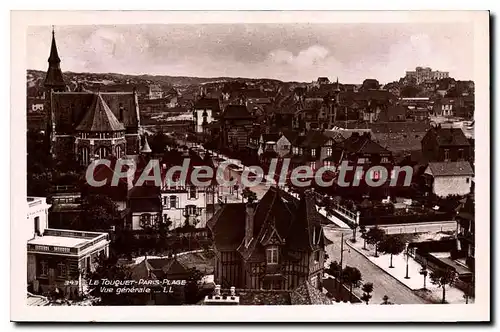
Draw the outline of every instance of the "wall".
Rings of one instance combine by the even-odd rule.
[[[162,193],[162,216],[168,215],[168,216],[172,222],[171,229],[184,226],[185,220],[184,213],[186,205],[194,205],[199,208],[203,208],[201,214],[198,218],[199,222],[195,226],[199,228],[205,227],[206,219],[206,196],[205,192],[197,191],[197,198],[193,199],[189,199],[189,193],[187,192],[167,193],[169,192]],[[171,195],[178,197],[178,206],[174,209],[170,208],[170,197]]]
[[[440,197],[445,197],[449,195],[458,195],[462,196],[470,193],[471,189],[472,178],[469,176],[439,176],[434,178],[433,187],[433,193]]]
[[[283,157],[290,152],[291,144],[287,138],[283,135],[282,135],[277,142],[276,149],[279,156],[279,157]]]
[[[35,217],[39,217],[40,234],[42,234],[48,226],[48,210],[50,207],[50,205],[46,203],[46,198],[43,197],[34,199],[36,200],[32,202],[28,202],[27,225],[28,223],[27,231],[25,237],[25,241],[32,239],[35,235],[34,230],[35,232]]]

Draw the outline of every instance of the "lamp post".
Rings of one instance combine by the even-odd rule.
[[[405,249],[406,255],[406,276],[403,278],[407,279],[410,279],[409,274],[409,250],[408,252],[409,243],[406,243],[406,251]]]

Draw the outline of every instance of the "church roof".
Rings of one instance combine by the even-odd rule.
[[[49,65],[46,75],[44,83],[45,87],[65,87],[65,84],[60,66],[61,61],[58,55],[58,53],[55,40],[54,31],[52,31],[52,40],[50,54],[48,59]]]
[[[103,132],[124,131],[125,129],[122,123],[120,123],[102,97],[101,93],[97,93],[94,97],[94,99],[91,105],[87,111],[83,119],[77,127],[76,130],[78,131],[97,132]]]

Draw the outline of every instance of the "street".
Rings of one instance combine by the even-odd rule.
[[[389,301],[398,304],[424,304],[428,302],[418,296],[406,286],[402,284],[356,251],[344,244],[343,266],[352,266],[358,268],[362,274],[363,282],[373,282],[374,288],[370,302],[372,304],[382,304],[384,295],[389,296]],[[324,228],[325,236],[334,243],[326,246],[326,251],[329,256],[326,266],[329,266],[331,261],[335,261],[340,262],[340,255],[341,231],[328,228]],[[352,236],[352,231],[344,231],[344,240],[349,240]],[[358,297],[362,296],[361,288],[355,288],[354,292]]]

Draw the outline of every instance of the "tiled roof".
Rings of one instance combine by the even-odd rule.
[[[242,105],[227,105],[225,109],[221,116],[222,118],[227,119],[249,119],[253,118],[251,114],[249,112],[246,106]]]
[[[263,141],[266,142],[276,142],[278,141],[280,137],[279,133],[270,133],[266,134],[262,134]]]
[[[454,176],[452,175],[461,176],[473,176],[474,172],[469,162],[465,161],[460,161],[458,162],[429,162],[428,168],[433,176]]]
[[[175,258],[147,258],[143,260],[139,263],[135,265],[131,268],[131,276],[134,280],[143,279],[155,279],[162,280],[171,276],[185,275],[189,274],[188,269],[182,264]]]
[[[369,135],[363,135],[353,134],[348,138],[341,142],[336,145],[349,153],[354,153],[377,154],[391,154],[391,152],[370,139]]]
[[[469,142],[463,132],[461,128],[434,128],[430,129],[434,132],[436,139],[436,143],[441,146],[448,146],[452,145],[457,146],[470,146]]]
[[[195,102],[194,107],[194,109],[210,109],[213,111],[217,111],[217,113],[220,109],[219,100],[214,98],[209,98],[203,97]]]
[[[307,281],[305,281],[292,292],[290,296],[292,305],[329,305],[335,303],[319,290],[312,285]]]
[[[77,124],[85,117],[87,112],[95,101],[95,94],[84,92],[61,92],[59,93],[53,93],[51,106],[54,113],[55,126],[58,133],[73,133]],[[108,93],[101,92],[100,94],[105,103],[113,113],[115,117],[119,119],[125,128],[137,128],[139,119],[138,107],[133,93],[112,92]]]
[[[301,143],[300,145],[303,147],[312,148],[317,148],[322,146],[330,139],[320,131],[318,130],[311,130],[309,131],[308,131],[304,139]]]
[[[291,305],[290,292],[286,291],[282,291],[274,290],[276,291],[266,290],[237,290],[237,294],[240,298],[240,305]]]
[[[88,109],[79,125],[76,128],[77,131],[94,132],[101,132],[124,131],[125,129],[122,123],[120,123],[116,117],[112,112],[109,107],[103,99],[100,93],[94,95],[94,99],[92,103]]]

